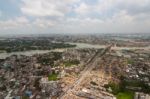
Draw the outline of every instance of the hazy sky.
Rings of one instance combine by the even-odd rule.
[[[18,34],[25,33],[23,34],[38,33],[109,33],[113,33],[117,32],[118,33],[143,32],[149,33],[150,31],[150,0],[0,0],[0,34],[11,34],[15,33]]]

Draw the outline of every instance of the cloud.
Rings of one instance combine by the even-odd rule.
[[[35,19],[37,20],[33,22],[33,25],[38,27],[41,28],[49,28],[55,25],[56,23],[56,22],[52,20],[40,19]]]
[[[23,2],[23,4],[21,10],[25,15],[34,16],[40,17],[47,16],[63,16],[68,12],[71,10],[71,6],[69,6],[75,2],[77,1],[75,0],[22,0]]]
[[[92,32],[124,32],[149,32],[150,20],[150,0],[20,0],[23,1],[19,4],[20,6],[20,11],[21,11],[19,15],[23,17],[18,17],[18,16],[7,19],[4,21],[0,20],[0,30],[4,29],[9,31],[10,27],[12,29],[19,29],[23,31],[27,28],[33,32],[37,33],[38,32],[47,32],[45,33],[52,32],[62,33],[68,32],[72,33],[79,32],[85,32],[83,33]],[[6,11],[1,11],[4,12]]]
[[[14,29],[18,28],[29,25],[30,24],[27,18],[23,17],[18,17],[14,19],[10,19],[5,21],[0,21],[0,29],[13,29],[14,27]]]
[[[0,18],[2,15],[2,11],[0,11]]]
[[[47,19],[41,19],[39,18],[31,22],[25,17],[16,17],[16,18],[5,21],[0,21],[0,29],[8,30],[11,29],[26,28],[30,28],[28,27],[34,28],[32,27],[37,28],[44,28],[42,29],[46,28],[49,28],[54,26],[57,22],[58,21],[55,21]]]
[[[149,0],[99,0],[98,6],[102,9],[107,9],[108,10],[112,9],[125,10],[130,11],[137,10],[137,13],[139,10],[139,13],[141,9],[145,11],[148,10],[144,8],[148,8],[149,10],[149,6],[150,2]]]
[[[95,5],[87,4],[84,2],[80,3],[79,6],[76,7],[75,12],[78,14],[86,16],[88,15],[88,17],[92,16],[96,14],[98,14],[100,18],[101,17],[109,18],[111,17],[117,13],[120,13],[120,11],[126,11],[128,15],[129,14],[133,16],[135,16],[141,14],[150,14],[150,1],[148,0],[99,0],[98,3],[94,4]]]
[[[90,12],[92,8],[93,7],[84,3],[81,3],[75,10],[76,13],[81,14],[86,14]]]

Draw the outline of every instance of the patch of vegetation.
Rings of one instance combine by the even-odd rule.
[[[133,99],[134,95],[134,92],[137,91],[143,92],[145,93],[149,93],[150,91],[150,86],[148,86],[148,84],[142,81],[134,80],[127,80],[122,76],[121,75],[120,80],[122,82],[118,83],[111,82],[108,84],[103,86],[108,90],[110,87],[111,91],[110,92],[116,96],[117,98],[118,99]]]
[[[9,53],[11,52],[22,51],[37,50],[49,50],[59,48],[65,48],[76,47],[76,45],[72,45],[67,43],[60,43],[62,42],[58,43],[54,43],[52,42],[48,39],[32,39],[34,40],[28,39],[17,39],[13,40],[8,40],[0,41],[0,50],[1,50],[5,51]]]
[[[67,67],[69,67],[73,65],[77,65],[81,63],[80,62],[79,60],[70,60],[68,61],[64,61],[63,64]]]
[[[130,59],[127,60],[128,64],[133,64],[134,62],[134,60]]]
[[[126,90],[123,88],[125,87],[120,84],[115,83],[111,82],[110,83],[104,86],[104,87],[108,89],[109,88],[111,88],[111,93],[115,95],[117,98],[118,99],[133,99],[134,97],[134,92],[132,91]]]
[[[109,88],[111,88],[112,92],[111,93],[115,95],[116,95],[120,92],[120,88],[119,84],[118,84],[111,82],[108,84],[103,86],[108,89]]]
[[[48,77],[49,82],[50,81],[54,81],[58,80],[57,76],[58,78],[58,74],[54,73],[50,75]]]
[[[29,99],[29,97],[25,96],[23,96],[22,99]]]
[[[54,64],[54,61],[56,61],[62,58],[62,53],[60,52],[50,52],[50,53],[45,55],[44,57],[40,56],[37,58],[38,62],[39,63],[43,65],[51,65],[53,68]]]
[[[150,91],[150,86],[144,82],[142,81],[132,80],[128,81],[124,80],[123,82],[122,80],[122,85],[124,88],[122,89],[126,90],[132,90],[130,89],[129,88],[131,87],[135,87],[135,89],[133,91],[135,90],[135,92],[137,87],[138,88],[142,88],[140,90],[136,90],[139,91],[146,93],[149,93]],[[128,89],[126,88],[128,87]]]
[[[127,91],[129,92],[121,92],[116,95],[117,99],[134,99],[134,94],[135,93],[131,92]]]

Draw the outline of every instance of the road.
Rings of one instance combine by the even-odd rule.
[[[125,49],[123,50],[133,50],[140,49],[149,50],[150,48],[150,47],[118,47],[106,46],[108,47],[104,46],[101,48],[104,48],[103,52],[102,50],[100,54],[99,50],[85,65],[86,66],[82,72],[80,74],[79,78],[69,87],[68,88],[66,91],[66,93],[65,91],[62,95],[61,94],[59,99],[66,99],[66,97],[65,96],[73,94],[73,92],[76,92],[76,89],[79,88],[80,85],[82,81],[84,81],[87,76],[88,78],[88,76],[94,67],[95,67],[97,63],[96,59],[97,61],[97,57],[103,57],[101,56],[106,55],[104,54],[110,50],[110,49],[118,51],[121,50]]]
[[[75,84],[71,84],[73,85],[69,87],[66,92],[64,92],[61,96],[60,94],[60,99],[66,99],[65,96],[71,94],[73,93],[71,92],[76,92],[76,90],[81,83],[83,81],[84,81],[85,78],[88,77],[88,76],[92,70],[97,64],[97,60],[96,62],[98,56],[99,58],[101,54],[102,55],[103,55],[112,47],[108,46],[110,47],[106,47],[103,51],[99,51],[95,53],[95,54],[90,60],[90,61],[85,64],[86,66],[82,72],[81,71],[79,78],[73,83]]]

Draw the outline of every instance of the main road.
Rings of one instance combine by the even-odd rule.
[[[85,65],[86,66],[82,72],[80,74],[79,78],[69,87],[68,88],[65,92],[60,95],[59,99],[70,99],[70,97],[68,98],[66,98],[68,94],[69,95],[74,93],[72,92],[76,92],[76,91],[80,85],[82,81],[84,81],[87,76],[88,78],[88,76],[92,70],[97,64],[97,56],[101,57],[101,56],[105,55],[105,53],[111,49],[114,50],[135,50],[137,49],[150,50],[150,47],[116,47],[108,46],[94,45],[96,46],[92,45],[91,46],[88,44],[85,45],[87,46],[83,46],[83,44],[79,45],[81,44],[77,44],[77,49],[84,48],[98,48],[96,49],[100,48],[104,48],[104,49],[103,51],[99,51],[96,53],[95,54]]]
[[[65,97],[68,97],[66,96],[74,93],[72,92],[76,92],[76,91],[80,85],[82,81],[84,81],[87,76],[88,78],[88,76],[92,70],[97,64],[97,57],[99,57],[100,55],[100,57],[104,55],[111,47],[111,46],[106,47],[103,51],[98,50],[92,58],[85,64],[86,66],[82,72],[80,74],[79,78],[69,87],[68,88],[66,91],[67,92],[62,93],[62,96],[61,94],[59,99],[68,99]]]

